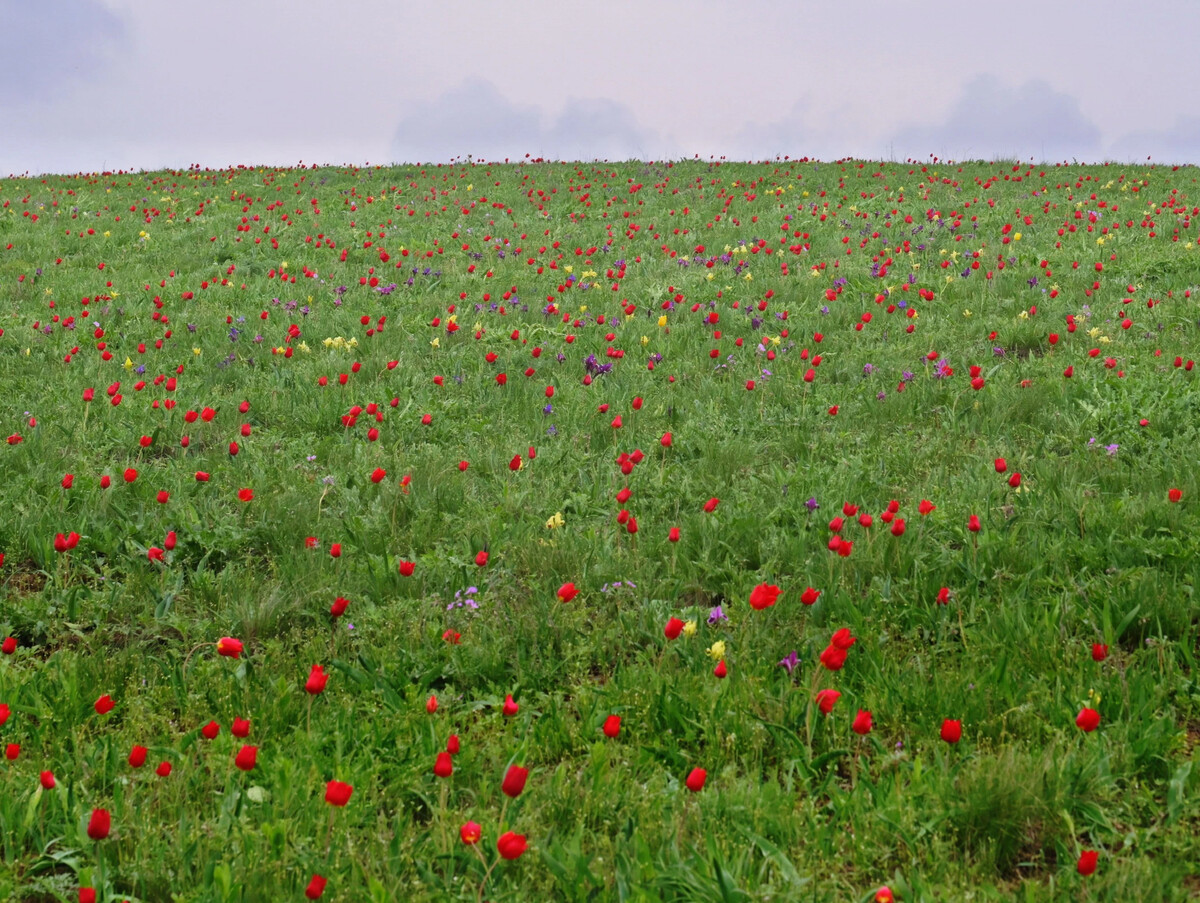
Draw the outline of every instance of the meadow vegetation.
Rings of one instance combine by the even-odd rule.
[[[1195,167],[860,161],[558,163],[527,159],[516,163],[118,173],[0,179],[0,639],[0,898],[24,901],[509,901],[1180,900],[1200,897],[1200,646],[1200,372],[1200,206]]]

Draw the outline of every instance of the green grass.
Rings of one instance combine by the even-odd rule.
[[[93,885],[103,901],[301,900],[314,873],[329,879],[322,900],[867,901],[886,884],[899,900],[1182,900],[1200,897],[1200,677],[1199,388],[1196,168],[691,161],[129,173],[0,181],[0,430],[0,509],[0,633],[19,642],[0,662],[1,744],[21,747],[0,765],[0,897],[22,901],[72,900]],[[840,627],[858,637],[840,671],[825,670],[818,657]],[[509,829],[529,838],[523,857],[500,861],[496,839]],[[500,784],[510,763],[531,770],[524,793],[510,801]],[[826,548],[844,503],[862,510],[845,518],[846,558]],[[752,611],[749,592],[764,581],[783,589],[774,607]],[[112,812],[111,836],[93,842],[85,829],[94,808]],[[432,772],[452,733],[462,744],[449,779]],[[324,803],[328,780],[354,785],[345,809]],[[303,686],[314,663],[330,674],[325,693],[309,698]],[[907,530],[896,538],[880,517],[894,499]],[[240,661],[216,655],[223,635],[246,643]],[[259,747],[253,771],[233,768],[243,743]],[[662,632],[673,615],[696,625],[672,642]],[[1100,852],[1095,875],[1076,874],[1081,850]],[[961,743],[939,739],[945,718],[962,719]],[[1094,733],[1074,725],[1084,705],[1101,712]],[[814,703],[825,687],[842,693],[828,717]],[[458,840],[466,821],[483,826],[478,848]],[[866,737],[850,730],[860,708],[874,717]],[[78,547],[59,554],[54,535],[76,531]],[[694,767],[708,772],[702,792],[684,787]],[[613,366],[584,384],[586,358]],[[126,761],[135,743],[150,749],[144,768]],[[637,448],[645,456],[626,476],[618,462]],[[248,738],[231,736],[233,718],[250,719]],[[568,581],[581,592],[566,605],[555,594]],[[713,675],[718,641],[729,676]]]

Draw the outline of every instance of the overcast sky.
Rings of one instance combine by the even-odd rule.
[[[975,158],[1200,161],[1200,2],[1196,0],[1010,0],[997,4],[935,0],[491,0],[203,0],[0,0],[0,174],[269,163],[374,163],[538,156],[565,158],[791,157]]]

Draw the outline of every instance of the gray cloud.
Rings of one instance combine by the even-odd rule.
[[[755,159],[785,155],[798,156],[813,155],[817,153],[813,148],[813,139],[820,134],[820,129],[808,121],[810,114],[809,104],[804,100],[798,100],[781,118],[763,123],[753,122],[742,125],[733,135],[728,153]]]
[[[1076,97],[1055,90],[1043,80],[1032,80],[1015,87],[1007,86],[993,75],[981,75],[967,83],[960,98],[941,123],[906,127],[889,142],[893,153],[902,157],[924,158],[929,154],[956,159],[1035,158],[1040,160],[1091,159],[1099,154],[1101,133],[1099,128],[1084,115]]]
[[[663,147],[655,134],[641,127],[630,109],[621,102],[608,98],[568,100],[562,111],[548,121],[542,110],[535,106],[511,102],[489,81],[474,77],[433,98],[416,102],[400,119],[390,149],[394,161],[434,161],[470,155],[478,159],[522,159],[526,153],[539,157],[570,159],[601,158],[614,159],[647,158]]]
[[[1168,128],[1141,131],[1125,135],[1113,142],[1109,152],[1115,159],[1142,160],[1151,155],[1151,162],[1164,163],[1196,162],[1200,156],[1200,117],[1186,117],[1178,120]]]
[[[553,156],[569,159],[603,158],[608,159],[650,158],[663,155],[662,146],[655,135],[639,125],[631,109],[624,104],[607,98],[589,99],[571,99],[542,137]]]
[[[124,21],[95,0],[0,0],[0,101],[42,101],[58,98],[67,86],[93,77],[126,36],[127,30]]]

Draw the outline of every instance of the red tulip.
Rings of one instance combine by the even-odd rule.
[[[727,668],[724,660],[718,661],[718,663],[713,672],[715,677],[719,679],[724,679],[727,675]]]
[[[1168,498],[1171,503],[1179,503],[1182,497],[1182,491],[1177,488],[1172,488],[1168,490]]]
[[[840,697],[841,693],[833,689],[823,689],[818,692],[815,697],[819,710],[825,715],[830,715],[834,705]]]
[[[873,899],[873,903],[895,903],[895,898],[893,893],[888,886],[882,886],[877,890]]]
[[[830,645],[819,655],[819,660],[823,666],[832,671],[840,670],[843,666],[847,656],[847,651],[834,645]]]
[[[51,790],[55,788],[56,784],[56,780],[52,771],[46,770],[41,772],[39,778],[41,787],[45,790]]]
[[[242,771],[248,771],[253,770],[256,764],[257,746],[243,745],[235,757],[235,766]]]
[[[1102,662],[1108,657],[1108,645],[1099,643],[1092,644],[1091,657],[1096,662]]]
[[[11,713],[10,707],[4,703],[0,703],[0,728],[4,725],[10,717]]]
[[[671,447],[673,442],[673,436],[671,432],[666,432],[660,439],[660,445],[665,448]]]
[[[224,637],[216,642],[217,651],[219,655],[236,659],[240,658],[244,645],[242,641],[231,637]]]
[[[102,715],[107,713],[113,709],[114,703],[110,695],[106,694],[98,698],[93,707],[98,714]]]
[[[513,699],[512,694],[507,694],[502,707],[502,712],[505,717],[514,717],[519,711],[519,706]]]
[[[864,736],[870,732],[872,728],[872,716],[870,712],[860,709],[852,724],[852,730],[856,733]]]
[[[478,842],[481,838],[481,827],[477,822],[468,822],[461,826],[460,831],[460,838],[463,843],[467,845],[472,845]]]
[[[805,605],[810,605],[815,604],[822,592],[809,586],[802,593],[800,599],[801,603]]]
[[[6,757],[9,761],[13,761],[17,760],[20,754],[20,745],[15,743],[7,744],[5,753]]]
[[[841,628],[832,635],[831,641],[831,645],[840,649],[847,650],[857,642],[857,638],[853,636],[848,628]]]
[[[311,879],[305,891],[305,897],[310,900],[317,900],[322,896],[328,880],[319,874],[314,874]]]
[[[561,602],[566,603],[571,601],[578,594],[578,590],[573,582],[566,582],[558,590],[557,595]]]
[[[523,464],[521,456],[518,454],[513,456],[509,463],[509,469],[514,472],[518,471],[522,468]]]
[[[106,839],[110,833],[111,825],[110,813],[104,809],[94,809],[90,817],[87,827],[87,833],[90,838],[95,841]]]
[[[453,763],[451,753],[444,751],[438,753],[435,760],[433,771],[435,775],[440,778],[447,778],[451,776],[453,771]]]
[[[436,695],[432,695],[427,699],[426,708],[427,713],[432,714],[436,713],[438,707],[438,703]]]
[[[335,599],[331,606],[330,611],[331,616],[335,618],[341,617],[345,612],[350,601],[338,595]]]
[[[138,745],[134,745],[128,758],[129,765],[134,768],[141,768],[145,763],[148,751],[146,747]]]
[[[668,540],[673,543],[677,543],[680,538],[680,529],[677,527],[672,527],[669,531]]]
[[[10,637],[5,638],[0,646],[0,651],[7,655],[11,655],[15,653],[18,645],[16,638],[10,636]]]
[[[995,471],[999,474],[1005,473],[1007,469],[1007,464],[1005,458],[999,457],[994,460]]]
[[[621,726],[621,718],[617,715],[609,715],[605,721],[603,727],[603,732],[605,736],[611,739],[615,739],[619,734]]]
[[[497,842],[497,850],[505,860],[514,860],[520,857],[527,849],[527,843],[526,836],[509,831],[501,835]]]
[[[939,589],[936,599],[937,603],[940,604],[945,605],[949,603],[951,597],[951,593],[950,589],[946,587],[943,587]]]
[[[918,506],[919,513],[923,516],[927,515],[936,509],[936,506],[930,501],[923,499]]]
[[[1082,876],[1089,876],[1095,872],[1097,866],[1098,856],[1097,851],[1091,850],[1086,850],[1081,853],[1077,863],[1077,872]]]
[[[765,608],[769,608],[775,604],[775,600],[779,598],[779,587],[773,584],[761,583],[750,591],[750,607],[757,611],[761,611]]]
[[[329,550],[329,554],[336,559],[341,557],[342,553],[342,547],[341,543],[331,543]]]
[[[414,562],[403,560],[400,561],[399,568],[399,573],[404,577],[411,577],[415,568]]]
[[[981,528],[979,517],[976,515],[969,515],[967,527],[970,532],[975,533],[979,532]]]
[[[902,518],[897,518],[892,524],[890,529],[893,536],[900,537],[906,532],[906,521]]]
[[[370,476],[371,481],[376,484],[380,483],[384,479],[386,478],[386,471],[382,468],[377,467]]]
[[[127,468],[124,472],[123,476],[126,483],[132,483],[137,479],[138,471],[133,468]]]
[[[1078,715],[1075,722],[1078,727],[1085,732],[1090,732],[1096,729],[1100,722],[1100,716],[1097,710],[1085,706]]]
[[[511,798],[516,798],[522,793],[525,787],[528,775],[528,770],[522,767],[515,765],[511,765],[507,771],[503,780],[501,789],[503,793]]]
[[[712,513],[717,507],[719,503],[719,499],[712,497],[704,504],[703,509],[706,513]]]
[[[215,721],[211,721],[201,728],[201,734],[205,739],[212,740],[216,738],[219,733],[220,725]]]
[[[171,773],[172,769],[172,764],[168,761],[163,761],[156,767],[155,771],[156,775],[162,778],[168,777]]]
[[[245,739],[249,735],[251,728],[251,721],[235,716],[231,724],[230,731],[233,736],[240,739]]]
[[[686,623],[675,617],[671,617],[668,621],[664,628],[664,634],[668,640],[674,640],[680,635]]]
[[[944,719],[940,734],[942,740],[950,744],[957,744],[961,738],[962,731],[961,720]]]
[[[489,554],[486,550],[478,552],[475,558],[475,564],[479,567],[484,567],[488,564]]]
[[[306,681],[305,688],[306,692],[314,696],[324,692],[327,683],[328,676],[323,670],[322,666],[318,664],[314,664],[311,668],[310,673]]]
[[[241,502],[246,503],[254,499],[253,489],[247,488],[241,488],[238,492],[238,498]]]
[[[348,803],[353,791],[353,787],[347,783],[335,780],[331,780],[327,784],[325,796],[325,801],[331,805],[338,807],[343,807]]]
[[[1015,472],[1008,478],[1008,485],[1012,488],[1016,489],[1021,485],[1022,479],[1022,474],[1019,472]]]
[[[702,768],[695,768],[690,772],[685,781],[685,785],[690,792],[697,793],[702,790],[705,785],[707,776],[706,770]]]
[[[460,741],[457,735],[451,734],[447,741],[447,752],[453,755],[457,755],[460,750]]]

